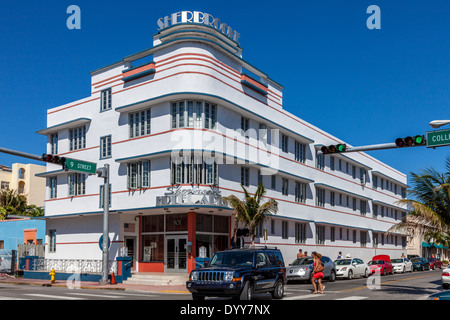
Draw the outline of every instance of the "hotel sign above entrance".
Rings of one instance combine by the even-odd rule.
[[[180,186],[167,187],[167,192],[165,192],[163,196],[156,196],[156,206],[162,206],[169,205],[173,206],[182,205],[202,205],[215,206],[226,207],[227,205],[223,199],[219,190],[215,188],[205,189],[197,187],[190,187],[184,188]]]
[[[180,12],[173,13],[169,16],[166,16],[157,20],[158,30],[161,30],[174,25],[179,24],[185,24],[189,23],[196,24],[201,24],[209,26],[214,28],[222,33],[235,42],[239,43],[240,34],[225,23],[221,22],[219,18],[215,18],[211,15],[207,13],[203,13],[198,11],[182,11]]]

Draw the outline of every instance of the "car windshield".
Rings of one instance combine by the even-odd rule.
[[[297,259],[291,264],[294,265],[306,265],[313,264],[313,258],[311,257],[305,257]]]
[[[351,259],[346,259],[344,260],[336,260],[335,263],[337,265],[350,265],[351,263]]]
[[[370,265],[377,265],[384,264],[384,261],[382,260],[375,260],[371,261],[367,264]]]
[[[253,252],[249,252],[243,251],[245,252],[220,252],[215,254],[211,261],[210,266],[249,266],[253,264]]]
[[[393,259],[392,258],[391,263],[403,263],[403,259]]]
[[[411,261],[414,262],[421,262],[421,259],[419,258],[412,258]]]

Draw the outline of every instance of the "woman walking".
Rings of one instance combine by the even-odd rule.
[[[321,254],[316,252],[312,252],[313,262],[314,269],[313,270],[312,282],[314,289],[313,294],[318,294],[319,292],[317,291],[318,287],[321,295],[322,294],[325,287],[322,284],[322,280],[324,277],[323,273],[324,267],[320,259],[321,259],[322,255]],[[317,280],[317,284],[316,286],[316,282]]]

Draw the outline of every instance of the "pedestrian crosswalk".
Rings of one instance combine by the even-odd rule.
[[[19,295],[12,295],[8,296],[8,293],[4,293],[0,296],[0,300],[90,300],[97,299],[95,300],[109,299],[113,300],[126,299],[139,299],[144,297],[149,298],[156,297],[156,295],[149,294],[127,293],[124,292],[118,293],[113,292],[109,293],[91,293],[79,292],[73,291],[75,292],[65,292],[61,294],[33,293],[23,293]]]

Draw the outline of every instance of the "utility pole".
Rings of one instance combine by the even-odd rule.
[[[96,169],[98,176],[104,178],[103,195],[103,230],[102,253],[102,279],[100,280],[100,284],[108,284],[108,275],[109,267],[108,269],[109,255],[109,209],[110,203],[109,199],[110,179],[110,173],[109,164],[105,164],[103,168]]]

